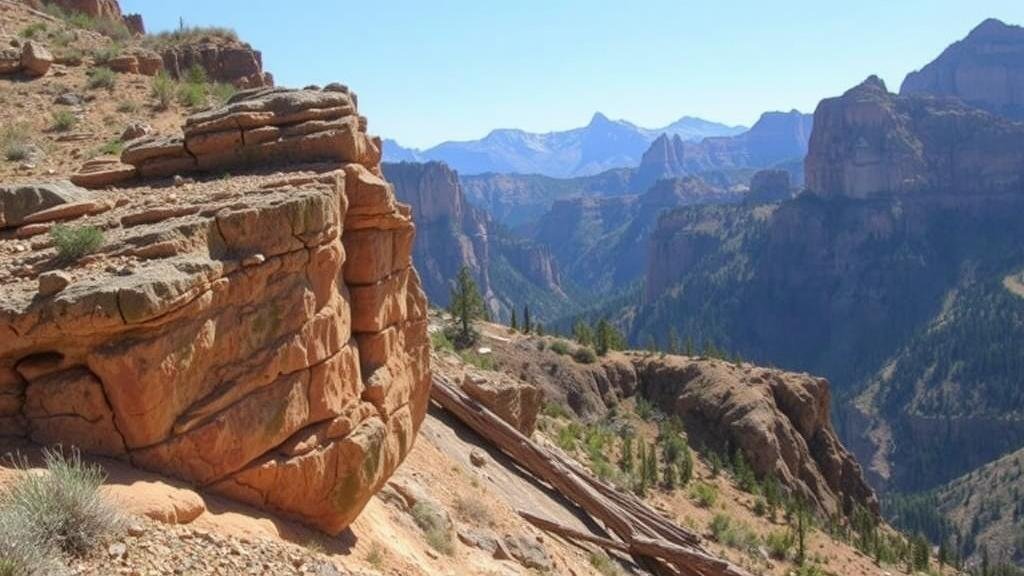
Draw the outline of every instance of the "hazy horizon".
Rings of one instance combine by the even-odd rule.
[[[513,128],[542,133],[585,126],[595,112],[650,128],[661,127],[687,115],[725,124],[751,126],[764,111],[796,109],[811,114],[819,100],[839,94],[874,73],[896,91],[905,75],[933,59],[989,16],[1014,24],[1024,24],[1024,3],[1008,0],[904,2],[897,5],[871,0],[852,6],[824,6],[805,0],[771,4],[736,1],[711,7],[659,0],[639,7],[607,2],[522,3],[497,7],[453,0],[439,6],[407,1],[352,6],[326,0],[305,1],[301,10],[263,2],[181,0],[173,4],[123,0],[126,12],[143,12],[149,32],[175,29],[184,14],[186,25],[229,25],[263,54],[265,67],[280,85],[299,86],[341,81],[359,93],[361,112],[370,118],[370,131],[410,147],[427,148],[444,141],[479,139],[495,129]]]

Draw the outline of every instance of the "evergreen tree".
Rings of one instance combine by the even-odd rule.
[[[529,309],[528,305],[524,305],[523,322],[523,333],[530,333],[533,328]]]
[[[515,308],[512,308],[511,312],[511,316],[510,327],[513,331],[518,330],[517,319],[517,313]]]
[[[657,483],[658,471],[658,461],[656,447],[653,443],[647,451],[647,466],[645,472],[646,482],[648,486],[652,486]]]
[[[573,335],[575,340],[582,346],[591,346],[593,343],[593,332],[590,327],[585,321],[579,319],[574,323],[573,330]]]
[[[798,497],[794,510],[798,544],[796,561],[798,565],[803,565],[806,559],[806,539],[808,528],[809,516],[806,505],[801,497]]]
[[[658,351],[657,344],[653,336],[654,335],[647,335],[645,343],[645,349],[648,353],[653,354]]]
[[[633,439],[632,434],[624,433],[622,436],[622,448],[618,464],[621,471],[628,474],[632,472],[634,466],[633,455]]]
[[[679,484],[684,487],[688,485],[693,475],[693,466],[694,468],[693,458],[688,445],[684,440],[683,444],[678,466],[679,466]]]
[[[544,336],[545,332],[543,324],[542,324],[538,322],[535,326],[534,331],[536,335],[540,336]]]
[[[667,346],[668,347],[667,352],[670,354],[675,355],[680,353],[680,348],[679,337],[677,332],[674,326],[669,329]]]
[[[634,490],[638,496],[642,497],[646,495],[648,486],[647,481],[647,476],[646,471],[648,467],[648,458],[646,448],[646,443],[641,440],[638,443],[638,452],[639,472],[634,483]]]
[[[455,344],[460,347],[466,347],[472,344],[476,338],[472,325],[473,321],[485,316],[485,309],[483,300],[468,267],[463,266],[458,274],[455,285],[451,291],[449,311],[455,320],[457,329]]]
[[[688,335],[685,342],[684,347],[683,354],[687,356],[694,356],[695,351],[694,344],[692,337]]]
[[[598,323],[595,329],[595,350],[599,356],[605,356],[609,350],[617,349],[621,349],[624,343],[624,338],[620,332],[609,322],[605,319],[601,319]]]

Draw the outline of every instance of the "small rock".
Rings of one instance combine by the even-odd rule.
[[[72,92],[68,92],[61,94],[55,99],[55,103],[70,106],[79,106],[83,104],[83,100],[81,96]]]
[[[181,187],[196,182],[191,178],[186,178],[176,174],[173,178],[174,186],[177,187]]]
[[[125,544],[120,542],[115,542],[109,546],[107,551],[109,556],[114,559],[118,559],[124,557],[127,553],[127,548]]]
[[[61,271],[52,271],[41,274],[38,279],[39,283],[39,294],[43,296],[49,296],[60,292],[70,284],[72,280],[71,276],[65,272]]]
[[[257,253],[244,258],[242,261],[242,265],[245,267],[255,266],[263,263],[267,260],[263,254]]]
[[[137,522],[131,522],[127,527],[127,532],[130,536],[137,537],[144,535],[146,531],[144,526]]]
[[[121,134],[121,141],[125,142],[148,135],[152,132],[152,127],[146,123],[138,122],[130,122]]]
[[[475,448],[470,451],[469,457],[471,464],[477,467],[481,467],[485,466],[487,462],[487,458],[485,454],[480,450]]]

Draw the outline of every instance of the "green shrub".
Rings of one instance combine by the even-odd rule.
[[[106,89],[112,91],[116,85],[117,74],[109,68],[105,67],[97,67],[89,71],[89,77],[87,81],[87,87],[90,89]]]
[[[437,551],[450,556],[454,551],[453,538],[447,521],[435,505],[420,500],[413,507],[411,513],[416,524],[424,533],[427,544]]]
[[[766,547],[769,554],[773,559],[780,560],[785,560],[790,557],[792,549],[795,544],[795,535],[790,531],[777,531],[768,534],[765,540]]]
[[[450,340],[447,337],[443,330],[439,330],[431,333],[430,338],[432,347],[435,351],[439,351],[443,350],[448,351],[454,351],[454,346]]]
[[[581,434],[581,429],[576,423],[570,423],[570,424],[560,429],[556,438],[556,443],[563,451],[570,452],[575,451],[577,440]]]
[[[197,64],[194,64],[186,71],[184,81],[189,84],[202,85],[208,83],[208,77],[205,69]]]
[[[23,38],[30,39],[36,38],[46,31],[47,27],[45,23],[38,22],[28,25],[19,32],[19,36]]]
[[[237,89],[232,84],[224,83],[212,83],[208,89],[209,94],[210,96],[216,104],[221,105],[225,104],[233,96],[237,93]]]
[[[546,416],[557,419],[568,419],[571,417],[565,407],[558,403],[549,401],[544,404],[541,412]]]
[[[177,94],[178,103],[189,108],[198,108],[207,105],[207,96],[205,84],[186,83],[178,85]]]
[[[602,552],[592,552],[589,556],[589,561],[592,567],[600,574],[604,576],[618,576],[623,573],[620,569],[608,555]]]
[[[193,44],[203,39],[210,38],[221,38],[234,41],[238,40],[237,32],[229,28],[219,27],[195,27],[185,26],[173,31],[147,35],[143,40],[144,44],[152,48],[160,48],[185,44]]]
[[[50,234],[60,259],[70,261],[76,260],[86,255],[97,251],[104,244],[104,237],[102,231],[93,226],[72,227],[64,224],[59,224],[51,227]]]
[[[464,362],[483,370],[492,371],[496,369],[496,364],[492,355],[488,354],[480,354],[471,349],[466,349],[458,352],[459,355]]]
[[[27,125],[23,123],[13,123],[8,126],[3,127],[0,133],[0,147],[2,147],[4,157],[9,161],[16,162],[28,159],[31,154],[31,143],[29,137],[29,131]]]
[[[690,488],[690,496],[699,507],[711,509],[716,504],[718,496],[718,489],[714,485],[702,482],[697,482]]]
[[[560,340],[556,340],[550,345],[550,349],[557,354],[561,355],[565,355],[569,354],[569,347],[565,342]]]
[[[100,65],[104,65],[115,58],[121,55],[123,49],[121,44],[115,42],[96,49],[93,52],[93,57],[95,62]]]
[[[120,530],[122,520],[117,511],[98,491],[106,477],[99,467],[85,464],[76,450],[66,457],[62,452],[48,450],[43,453],[48,473],[40,474],[27,472],[19,477],[18,481],[0,495],[0,514],[13,518],[15,524],[22,523],[38,542],[47,543],[68,554],[81,555],[87,553],[106,537]]]
[[[597,357],[593,350],[587,347],[579,347],[573,354],[573,359],[577,362],[583,364],[591,364],[596,362]]]
[[[759,540],[756,534],[745,523],[734,519],[725,514],[719,513],[714,516],[710,525],[710,529],[715,540],[729,547],[748,552],[755,552],[759,545]]]
[[[60,132],[67,132],[74,128],[78,122],[76,115],[68,110],[57,110],[52,113],[53,122],[52,126],[53,130]]]
[[[104,144],[98,151],[100,154],[107,155],[119,156],[124,148],[124,143],[120,139],[116,139]]]
[[[116,107],[117,112],[124,114],[134,114],[138,112],[139,108],[137,103],[133,101],[129,100],[124,100],[119,102],[117,108]]]
[[[174,98],[177,88],[176,82],[164,71],[160,70],[152,79],[150,85],[150,89],[151,95],[156,99],[156,108],[159,110],[165,110],[169,108]]]

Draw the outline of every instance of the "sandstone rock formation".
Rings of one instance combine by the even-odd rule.
[[[938,58],[921,69],[907,75],[900,88],[900,95],[928,95],[958,98],[967,103],[1001,115],[1024,121],[1024,28],[1007,24],[995,19],[988,19],[972,30],[967,37],[949,46]]]
[[[223,108],[189,117],[183,138],[141,139],[124,151],[125,164],[113,170],[129,187],[87,191],[60,185],[4,188],[0,249],[0,433],[27,436],[40,443],[74,444],[89,452],[128,459],[137,466],[179,478],[334,533],[348,525],[409,451],[425,412],[429,386],[429,345],[426,338],[426,304],[411,257],[414,228],[408,207],[396,203],[390,186],[380,177],[378,142],[365,134],[365,120],[358,116],[355,95],[338,84],[322,90],[264,90],[241,93]],[[99,228],[105,241],[98,252],[69,265],[42,234],[57,222]],[[287,173],[253,173],[169,187],[164,183],[135,179],[212,171],[242,171],[274,165]],[[44,274],[62,268],[68,285],[48,296],[38,292]]]
[[[856,504],[878,513],[878,501],[864,480],[859,464],[841,444],[831,425],[829,384],[824,378],[707,358],[611,352],[594,364],[579,364],[550,350],[539,351],[529,338],[507,343],[493,342],[495,359],[503,373],[514,374],[542,389],[548,401],[566,405],[583,419],[599,419],[626,397],[645,397],[666,414],[680,416],[692,444],[728,455],[731,450],[740,450],[760,477],[770,474],[790,490],[804,496],[824,513],[850,512]]]
[[[193,66],[198,66],[205,70],[210,80],[232,84],[240,88],[270,87],[274,85],[272,74],[264,71],[261,52],[252,48],[249,44],[230,38],[210,35],[195,43],[188,43],[170,46],[162,50],[161,54],[165,68],[172,77],[183,78]]]
[[[864,480],[860,465],[841,444],[831,425],[829,384],[825,379],[745,364],[739,365],[719,360],[694,359],[676,356],[656,357],[633,358],[641,393],[668,413],[680,415],[692,440],[722,451],[740,450],[759,476],[772,475],[783,484],[808,498],[829,514],[850,513],[856,505],[862,505],[876,514],[879,510],[878,501]]]
[[[106,66],[117,72],[124,73],[140,74],[148,76],[153,76],[163,69],[163,61],[160,55],[150,50],[139,48],[135,48],[124,52],[112,58],[105,63]]]
[[[460,388],[469,396],[487,407],[505,421],[527,436],[531,435],[535,428],[544,395],[540,389],[532,385],[498,372],[489,372],[473,369],[467,369]]]
[[[53,56],[46,47],[37,42],[29,40],[23,42],[16,39],[11,41],[7,47],[0,48],[0,74],[9,74],[22,73],[30,77],[40,77],[46,75],[54,61]]]
[[[1024,180],[1024,126],[953,101],[914,96],[899,96],[889,93],[881,80],[873,76],[840,97],[822,100],[815,114],[815,127],[805,165],[807,189],[818,195],[857,198],[918,193],[967,195],[1019,191]]]

